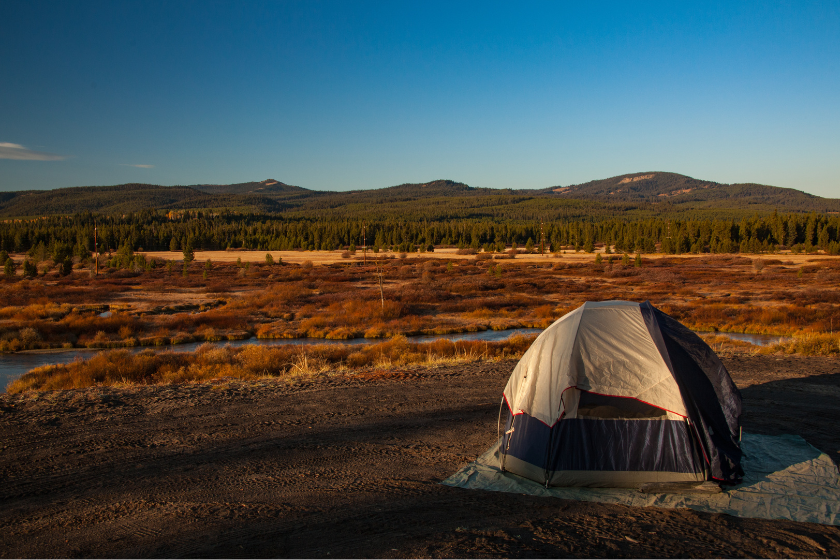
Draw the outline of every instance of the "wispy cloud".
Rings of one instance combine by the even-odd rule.
[[[22,160],[45,161],[51,161],[64,160],[67,156],[35,151],[18,144],[0,142],[0,159]]]
[[[148,169],[154,167],[154,165],[148,164],[119,164],[123,166],[128,166],[138,168]]]

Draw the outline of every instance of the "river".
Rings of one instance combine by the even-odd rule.
[[[101,350],[74,349],[39,352],[27,352],[8,354],[0,354],[0,386],[5,390],[9,383],[32,369],[46,365],[68,363],[78,359],[84,359]],[[521,328],[496,331],[490,330],[477,332],[442,335],[423,335],[406,337],[413,342],[427,342],[443,338],[454,341],[463,340],[502,341],[515,334],[532,335],[541,333],[542,329]],[[369,339],[361,338],[345,340],[331,340],[306,338],[294,339],[252,339],[217,343],[238,346],[249,344],[260,345],[270,345],[345,344],[350,345],[379,343],[385,339]],[[741,340],[761,346],[773,344],[787,338],[782,336],[733,333],[718,333],[736,340]],[[151,348],[156,351],[171,350],[181,352],[191,352],[204,342],[186,344],[148,347],[133,347],[128,350],[136,352]]]

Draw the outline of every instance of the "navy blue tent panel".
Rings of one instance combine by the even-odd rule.
[[[688,473],[702,472],[703,467],[687,425],[684,421],[672,420],[577,418],[563,420],[550,427],[524,413],[508,417],[506,432],[513,426],[515,431],[504,436],[502,448],[509,455],[536,466],[542,466],[547,471],[646,471]]]

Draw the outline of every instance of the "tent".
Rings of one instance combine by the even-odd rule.
[[[696,334],[647,302],[608,301],[588,302],[558,320],[541,333],[516,366],[503,393],[509,412],[498,456],[501,469],[549,486],[637,487],[647,483],[701,483],[707,479],[736,485],[742,479],[740,435],[741,395],[720,359]]]

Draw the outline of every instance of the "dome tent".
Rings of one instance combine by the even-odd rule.
[[[701,482],[708,480],[737,484],[743,475],[739,437],[741,406],[741,396],[719,358],[696,334],[647,302],[608,301],[587,303],[556,321],[537,338],[514,369],[503,394],[509,413],[499,453],[501,469],[552,486],[636,487],[649,482]]]

